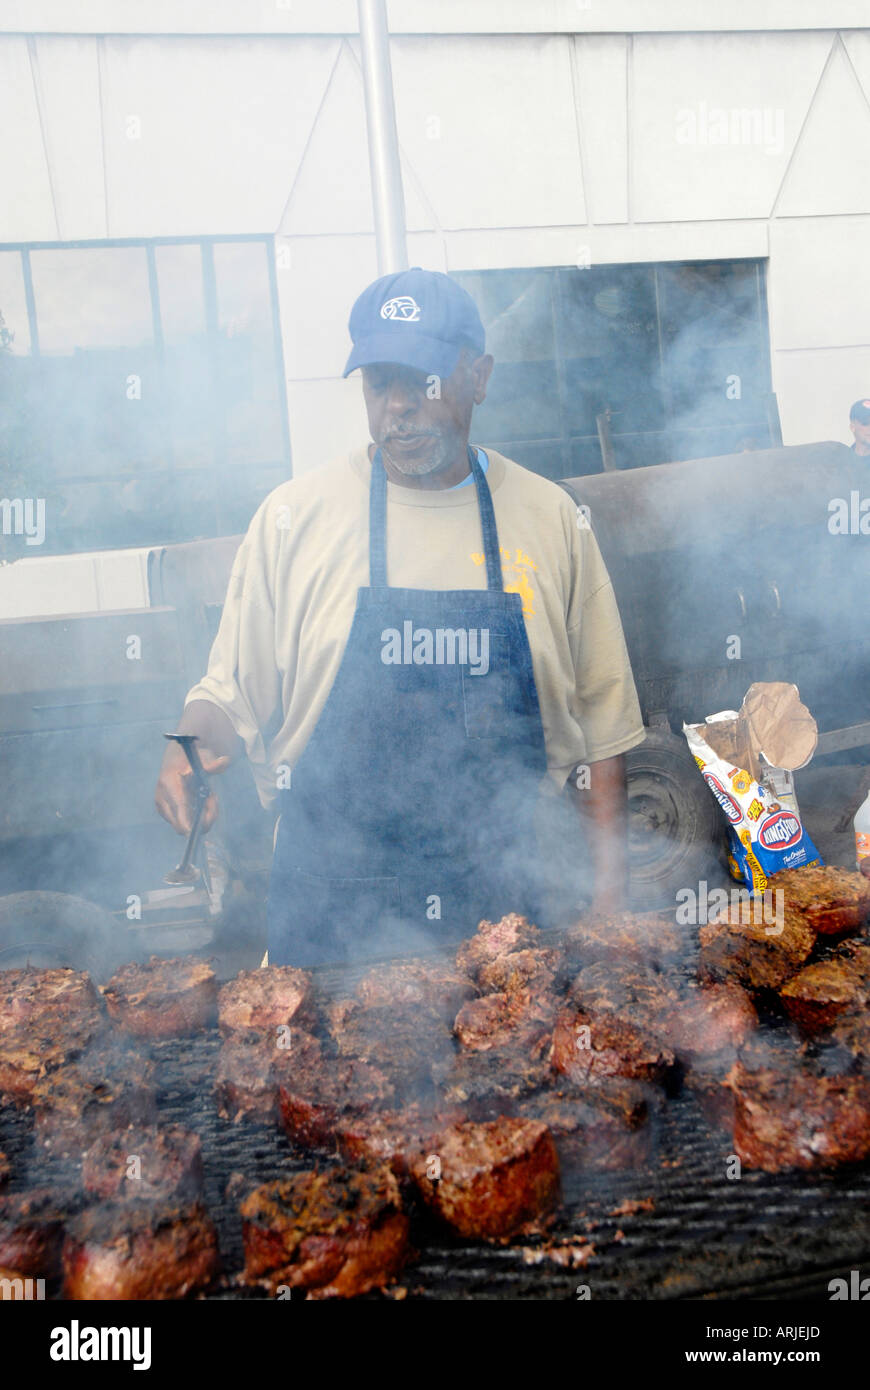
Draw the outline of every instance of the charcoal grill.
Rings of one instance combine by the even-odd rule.
[[[506,1247],[490,1247],[428,1234],[416,1240],[420,1256],[401,1276],[409,1298],[418,1300],[575,1299],[578,1285],[588,1285],[593,1299],[628,1300],[828,1298],[828,1280],[870,1265],[870,1164],[828,1173],[771,1175],[749,1171],[736,1181],[725,1176],[731,1145],[728,1133],[711,1129],[692,1095],[684,1093],[666,1102],[650,1164],[632,1171],[567,1177],[557,1220],[546,1241],[527,1239]],[[205,1296],[216,1299],[263,1298],[262,1292],[241,1287],[236,1275],[244,1263],[237,1199],[226,1199],[225,1188],[233,1172],[253,1183],[269,1181],[312,1166],[312,1156],[293,1146],[278,1126],[220,1120],[211,1090],[221,1038],[215,1028],[195,1037],[154,1043],[160,1122],[180,1124],[198,1132],[203,1145],[205,1201],[218,1230],[225,1273]],[[0,1109],[0,1145],[13,1163],[9,1191],[43,1183],[59,1188],[76,1179],[77,1165],[47,1156],[35,1146],[29,1114]],[[596,1249],[586,1265],[571,1270],[548,1260],[530,1265],[524,1251],[585,1235]],[[319,991],[332,996],[346,992],[366,967],[317,971]],[[652,1209],[615,1215],[622,1202],[652,1200]],[[316,1160],[321,1166],[337,1162],[336,1155],[324,1152]]]

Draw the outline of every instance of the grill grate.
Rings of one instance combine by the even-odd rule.
[[[870,1166],[823,1174],[745,1174],[739,1181],[726,1178],[729,1136],[710,1129],[691,1095],[683,1094],[667,1102],[658,1133],[657,1152],[651,1166],[625,1173],[591,1175],[565,1182],[562,1209],[545,1244],[584,1234],[595,1244],[595,1254],[582,1268],[566,1269],[549,1261],[529,1266],[519,1246],[495,1247],[449,1242],[433,1231],[417,1234],[419,1257],[402,1276],[409,1297],[422,1299],[573,1299],[578,1285],[587,1284],[595,1299],[764,1298],[827,1298],[827,1279],[870,1263]],[[227,1200],[224,1187],[233,1171],[260,1183],[312,1166],[312,1158],[290,1145],[280,1128],[220,1120],[211,1090],[220,1038],[215,1029],[195,1037],[154,1044],[160,1122],[182,1124],[201,1135],[205,1172],[205,1202],[217,1226],[226,1275],[208,1296],[220,1298],[262,1297],[261,1293],[239,1287],[232,1273],[242,1267],[241,1231],[236,1200]],[[0,1145],[12,1162],[11,1191],[39,1183],[61,1188],[76,1181],[77,1165],[50,1158],[36,1147],[28,1114],[0,1109]],[[653,1210],[612,1216],[624,1199],[653,1199]],[[320,1164],[336,1161],[329,1155],[321,1155]]]

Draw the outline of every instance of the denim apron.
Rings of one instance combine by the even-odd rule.
[[[538,871],[532,809],[546,768],[544,734],[520,594],[504,593],[496,522],[489,487],[474,450],[468,452],[477,495],[487,576],[487,590],[426,590],[389,587],[386,566],[387,480],[379,450],[371,463],[369,540],[370,586],[359,588],[353,621],[338,673],[314,731],[279,798],[280,811],[267,910],[269,963],[305,966],[425,952],[473,933],[482,916],[495,920],[509,910],[536,916]]]

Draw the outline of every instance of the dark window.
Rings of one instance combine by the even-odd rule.
[[[768,332],[762,261],[601,266],[457,273],[456,278],[477,300],[487,331],[487,347],[497,360],[486,401],[475,414],[474,436],[554,480],[603,470],[598,418],[612,439],[614,466],[627,468],[721,454],[778,442],[771,433]]]
[[[259,501],[290,473],[289,441],[272,244],[270,237],[166,239],[0,247],[0,454],[0,496],[40,496],[46,498],[46,534],[41,553],[164,543],[244,531]]]

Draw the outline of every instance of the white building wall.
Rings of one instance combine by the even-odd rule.
[[[848,442],[847,407],[870,389],[870,42],[865,3],[732,3],[725,21],[718,8],[671,0],[659,3],[487,0],[396,0],[390,7],[395,87],[412,263],[447,270],[710,258],[769,257],[771,356],[786,443],[833,437]],[[8,123],[14,112],[15,139],[0,142],[0,242],[263,231],[275,232],[294,470],[304,472],[365,435],[358,383],[341,381],[351,300],[376,273],[355,4],[183,2],[29,0],[28,7],[0,3],[0,75]],[[737,113],[727,141],[716,143],[722,112]]]

